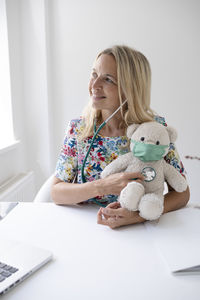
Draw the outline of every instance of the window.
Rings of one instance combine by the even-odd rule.
[[[0,0],[0,149],[2,149],[13,144],[14,140],[13,125],[12,113],[11,96],[10,75],[9,62],[8,39],[7,30],[7,26],[6,9],[5,0]]]

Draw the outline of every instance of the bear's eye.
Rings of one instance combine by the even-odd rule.
[[[157,140],[156,145],[159,145],[161,143],[158,141]]]
[[[143,137],[142,136],[140,140],[143,141],[146,139]]]

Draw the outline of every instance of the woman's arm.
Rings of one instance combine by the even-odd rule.
[[[188,186],[185,192],[180,193],[175,191],[172,187],[168,185],[168,193],[165,195],[164,200],[164,212],[162,213],[165,213],[179,209],[187,205],[188,202],[190,197],[190,191]]]
[[[117,203],[112,203],[105,208],[100,208],[100,209],[97,216],[97,223],[99,224],[106,225],[113,229],[119,227],[132,224],[141,223],[146,221],[145,219],[139,216],[139,212],[128,211],[126,208],[121,208],[119,202],[115,202]],[[185,192],[179,193],[175,191],[169,186],[168,185],[169,191],[165,196],[164,199],[164,212],[162,213],[165,213],[179,209],[183,207],[188,203],[190,195],[189,186]]]
[[[54,177],[51,190],[51,196],[55,204],[64,205],[71,205],[79,203],[90,198],[94,197],[98,195],[97,187],[95,183],[96,182],[88,182],[83,184],[69,183],[62,181],[58,178]]]
[[[72,183],[68,183],[61,180],[55,177],[54,178],[52,186],[51,193],[52,198],[56,204],[67,205],[76,204],[94,197],[112,194],[113,195],[119,195],[122,189],[125,188],[128,183],[132,181],[132,178],[138,178],[137,182],[142,182],[140,181],[145,179],[141,173],[129,172],[131,173],[119,173],[113,174],[105,178],[96,180],[91,182],[87,182],[82,184]]]

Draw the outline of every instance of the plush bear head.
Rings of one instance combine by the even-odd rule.
[[[130,148],[134,155],[138,157],[141,161],[152,161],[159,160],[167,154],[169,150],[169,144],[176,141],[177,135],[176,130],[169,126],[166,127],[155,121],[151,122],[147,122],[140,124],[134,124],[130,125],[127,129],[127,137],[131,139]]]

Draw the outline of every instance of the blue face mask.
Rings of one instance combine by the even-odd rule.
[[[142,142],[138,142],[134,140],[131,139],[131,142],[134,143],[134,146],[132,151],[134,156],[139,158],[140,160],[144,162],[155,161],[161,160],[165,153],[167,148],[170,146],[166,145],[162,145],[148,144]]]

